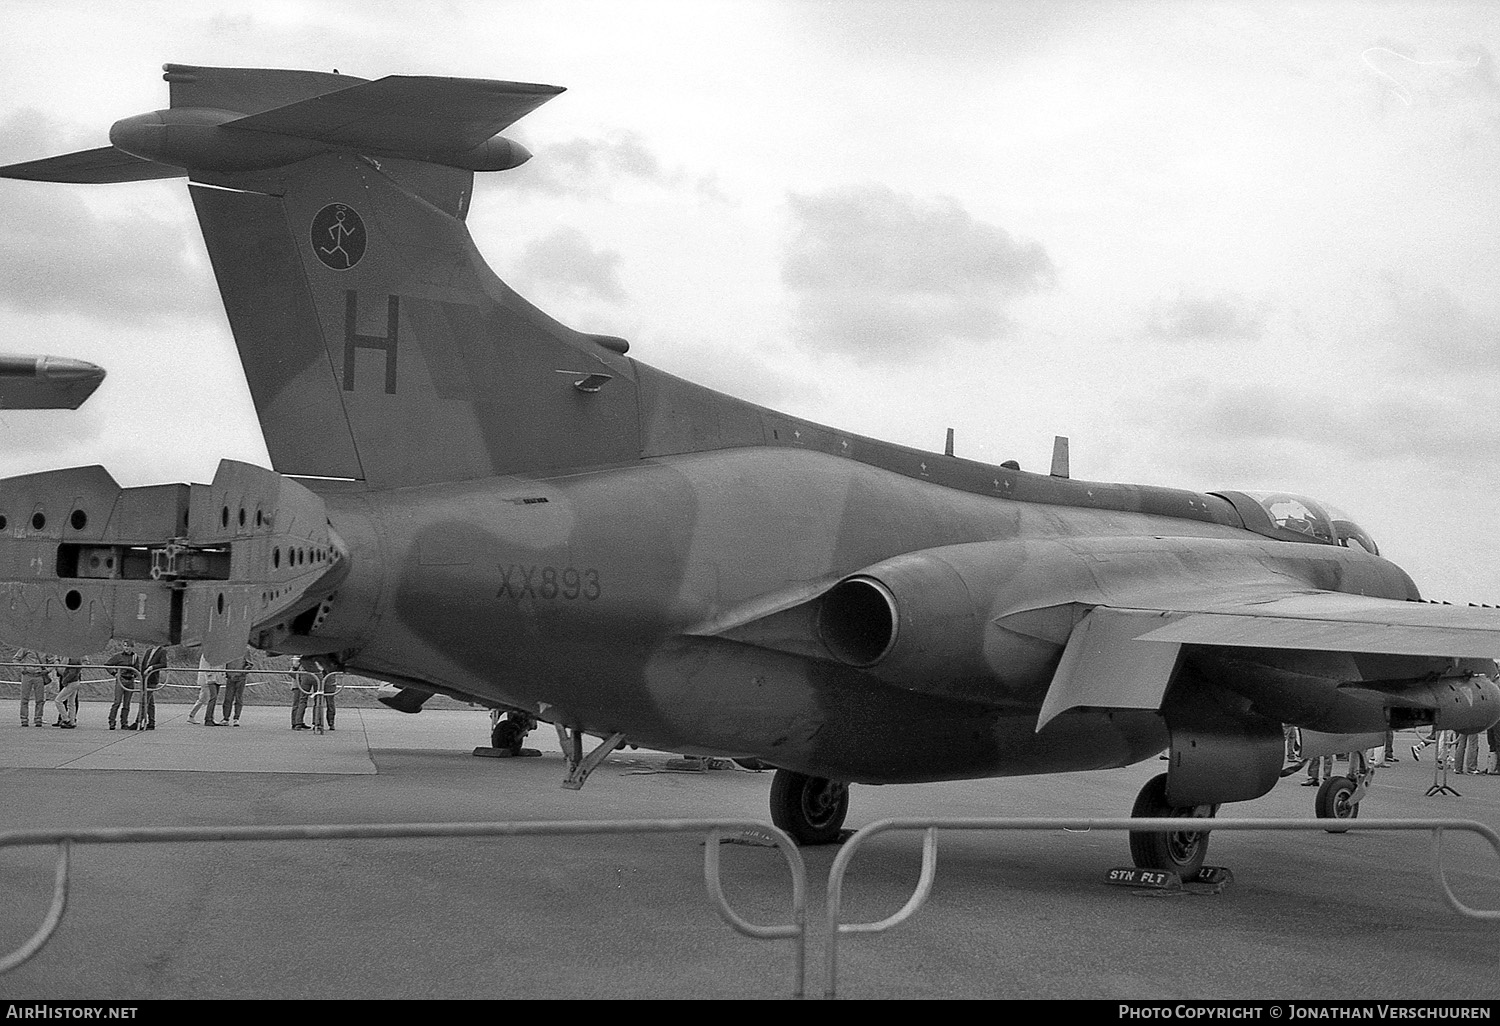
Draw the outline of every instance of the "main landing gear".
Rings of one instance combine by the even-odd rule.
[[[772,822],[802,845],[817,845],[833,843],[838,840],[848,810],[849,794],[848,784],[810,776],[779,768],[773,779],[770,795]]]
[[[1185,830],[1166,833],[1135,831],[1129,832],[1129,845],[1133,861],[1138,868],[1176,872],[1183,880],[1194,876],[1203,865],[1210,837],[1210,832]],[[1218,805],[1174,806],[1166,804],[1166,774],[1158,774],[1141,789],[1130,814],[1137,818],[1211,818],[1217,813]]]

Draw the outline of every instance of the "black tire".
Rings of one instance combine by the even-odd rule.
[[[773,823],[802,845],[818,845],[837,842],[848,809],[849,797],[847,784],[779,769],[775,773],[770,793],[771,814]]]
[[[527,733],[520,723],[507,717],[497,722],[492,729],[492,748],[519,752]]]
[[[1328,779],[1320,787],[1315,798],[1315,810],[1318,818],[1334,819],[1353,819],[1359,816],[1359,803],[1348,800],[1356,788],[1355,782],[1348,776],[1335,776]],[[1342,829],[1330,829],[1330,833],[1341,833]]]
[[[1195,876],[1204,863],[1211,833],[1200,831],[1163,833],[1131,831],[1129,835],[1129,846],[1133,861],[1138,868],[1175,872],[1184,880]],[[1169,806],[1166,801],[1166,774],[1158,774],[1143,787],[1131,810],[1131,817],[1151,817],[1210,818],[1217,812],[1217,805],[1179,807]]]

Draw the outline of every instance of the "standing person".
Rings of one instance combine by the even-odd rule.
[[[305,723],[308,696],[316,681],[316,675],[302,668],[302,657],[293,655],[291,662],[292,680],[292,703],[291,714],[293,730],[307,730],[312,728]]]
[[[128,725],[132,696],[139,688],[139,677],[134,668],[137,656],[133,641],[125,640],[123,650],[105,661],[105,665],[120,668],[112,671],[115,680],[111,707],[108,716],[108,723],[110,731],[116,729],[116,715],[119,714],[119,725],[121,729],[128,729]]]
[[[220,671],[210,665],[205,656],[200,654],[199,668],[197,679],[199,694],[196,702],[188,714],[189,723],[197,723],[196,716],[200,709],[206,708],[204,725],[219,725],[215,719],[215,709],[217,704],[221,682]]]
[[[1489,728],[1487,732],[1487,740],[1490,756],[1489,765],[1487,771],[1488,775],[1500,775],[1500,723]]]
[[[155,730],[155,693],[162,685],[162,669],[167,665],[167,646],[154,646],[138,654],[133,665],[139,676],[142,691],[139,710],[136,719],[129,729],[143,730]]]
[[[243,696],[247,678],[247,672],[250,668],[250,661],[247,655],[243,655],[237,659],[232,660],[227,664],[224,675],[224,686],[221,713],[222,722],[229,723],[232,714],[232,724],[238,727],[243,706]]]
[[[1473,774],[1477,772],[1480,734],[1476,733],[1458,734],[1456,743],[1453,747],[1453,772],[1457,774]]]
[[[1317,786],[1329,779],[1334,775],[1336,755],[1327,755],[1320,757],[1309,759],[1307,765],[1307,774],[1302,786]]]
[[[77,726],[78,692],[82,687],[81,672],[82,658],[73,657],[67,659],[58,672],[59,691],[54,701],[58,709],[59,719],[56,725],[66,729],[73,729]]]
[[[29,725],[27,707],[28,699],[33,703],[35,714],[35,726],[45,727],[44,716],[47,686],[49,674],[46,657],[40,653],[29,649],[18,649],[15,654],[14,661],[21,664],[20,677],[20,722],[23,727]]]

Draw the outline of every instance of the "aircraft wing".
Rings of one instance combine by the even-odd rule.
[[[1333,592],[1311,591],[1270,598],[1260,595],[1244,601],[1221,598],[1194,608],[1190,603],[1175,603],[1173,608],[1121,608],[1097,605],[1073,629],[1039,715],[1038,730],[1059,713],[1079,706],[1159,709],[1183,645],[1212,649],[1268,649],[1302,652],[1492,659],[1500,655],[1500,608],[1391,600]],[[1349,681],[1356,688],[1366,682]]]
[[[561,87],[526,83],[419,76],[388,76],[229,121],[223,127],[314,139],[340,145],[402,151],[457,151],[475,148],[562,91]]]
[[[1500,657],[1500,608],[1400,601],[1329,592],[1314,592],[1211,610],[1175,610],[1163,612],[1170,621],[1140,636],[1137,640],[1228,646],[1487,658]]]
[[[0,177],[25,180],[86,184],[117,183],[183,177],[188,173],[183,169],[134,156],[112,146],[93,149],[0,167]]]

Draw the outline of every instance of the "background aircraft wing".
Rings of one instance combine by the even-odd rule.
[[[183,169],[134,156],[112,146],[94,149],[0,167],[0,177],[25,180],[88,184],[117,183],[183,177],[188,173]]]
[[[224,127],[314,139],[346,146],[405,151],[455,151],[475,148],[560,92],[563,87],[511,82],[420,76],[388,76],[227,122]]]
[[[37,409],[76,409],[93,394],[105,377],[104,368],[79,360],[45,356],[0,355],[0,410]]]

